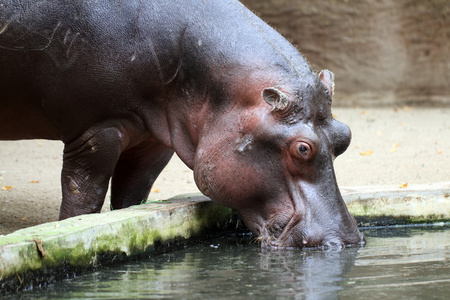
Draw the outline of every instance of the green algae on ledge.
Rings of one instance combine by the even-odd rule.
[[[151,253],[158,247],[201,237],[205,232],[220,231],[223,224],[228,224],[231,218],[232,210],[217,204],[202,196],[187,196],[176,199],[171,199],[163,204],[157,203],[146,204],[101,214],[85,215],[72,218],[63,221],[47,223],[33,227],[20,230],[8,235],[0,237],[0,283],[13,280],[19,287],[26,284],[23,280],[27,272],[34,272],[38,270],[51,274],[49,270],[56,269],[63,265],[68,265],[75,268],[88,269],[97,266],[101,257],[130,257]]]

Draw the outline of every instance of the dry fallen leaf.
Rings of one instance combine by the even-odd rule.
[[[407,106],[403,106],[403,110],[409,111],[413,110],[413,107]]]
[[[437,154],[442,154],[443,151],[441,150],[437,150]]]
[[[393,152],[397,151],[397,149],[400,144],[401,143],[397,143],[392,146],[394,147],[390,149],[389,152]]]
[[[31,180],[30,183],[38,183],[41,181],[37,180]]]
[[[367,150],[369,151],[361,152],[360,151],[360,155],[363,156],[369,156],[373,154],[373,151],[371,150]]]
[[[152,187],[151,192],[156,193],[157,193],[161,190],[158,188],[153,188]]]
[[[12,186],[3,186],[1,189],[1,190],[5,191],[15,188]]]
[[[399,184],[399,188],[406,188],[407,187],[407,183],[406,182],[400,185]]]
[[[24,221],[28,220],[27,219],[25,215],[21,220]]]
[[[41,240],[38,238],[34,238],[33,240],[36,244],[37,249],[43,260],[46,256],[46,251],[44,245],[45,247],[45,242]]]

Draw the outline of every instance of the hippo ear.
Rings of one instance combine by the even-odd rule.
[[[272,111],[277,113],[285,111],[289,109],[290,105],[290,101],[288,97],[282,92],[275,88],[271,87],[269,88],[265,88],[262,93],[262,96],[265,101],[272,107]]]
[[[332,97],[334,93],[334,75],[331,71],[324,69],[326,70],[322,70],[319,74],[319,78],[322,82],[327,88],[329,94],[331,98]]]

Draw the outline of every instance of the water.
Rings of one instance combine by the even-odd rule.
[[[317,251],[307,250],[263,251],[247,237],[238,236],[216,239],[203,244],[140,261],[125,264],[57,283],[44,289],[28,291],[15,295],[15,298],[36,299],[72,298],[77,299],[290,299],[450,299],[450,227],[445,226],[425,228],[406,228],[372,229],[364,231],[368,244],[363,248],[350,248],[339,251]]]

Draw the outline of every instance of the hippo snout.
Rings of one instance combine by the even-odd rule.
[[[334,237],[319,239],[316,237],[306,237],[299,239],[295,239],[291,238],[286,241],[280,241],[271,237],[260,239],[262,248],[278,250],[279,249],[301,249],[306,248],[326,250],[334,249],[335,250],[339,250],[348,247],[357,246],[361,246],[365,245],[366,241],[364,235],[358,231],[353,236],[345,238],[335,236]]]
[[[342,249],[346,247],[357,246],[363,246],[365,243],[365,238],[363,234],[356,230],[352,235],[324,237],[321,241],[317,242],[316,240],[311,240],[307,238],[302,241],[304,248],[332,249],[338,249],[336,250]]]
[[[271,249],[298,249],[309,248],[325,250],[332,249],[339,250],[348,247],[365,245],[366,241],[364,235],[359,230],[353,217],[351,217],[353,220],[352,225],[343,230],[336,229],[318,230],[317,226],[311,227],[306,226],[300,222],[294,227],[287,232],[286,231],[277,237],[275,233],[269,234],[265,234],[259,237],[259,239],[262,248]],[[271,232],[270,228],[267,232]]]

